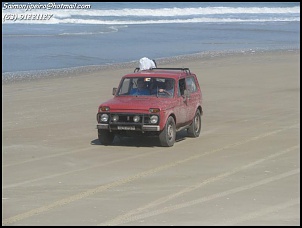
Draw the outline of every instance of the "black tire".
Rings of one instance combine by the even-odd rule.
[[[101,144],[106,145],[111,145],[113,142],[115,135],[111,132],[107,131],[109,130],[98,129],[98,138],[101,143]]]
[[[192,123],[188,129],[188,131],[187,131],[189,136],[192,137],[199,137],[201,130],[201,114],[199,109],[198,108],[196,112]]]
[[[159,135],[159,138],[161,146],[168,147],[170,147],[174,145],[176,136],[176,128],[174,119],[171,115],[167,120],[166,124],[163,130]]]

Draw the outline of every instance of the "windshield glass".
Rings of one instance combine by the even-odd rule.
[[[148,96],[169,97],[173,97],[174,95],[175,79],[165,78],[143,77],[134,78],[130,77],[132,78],[126,78],[123,80],[118,92],[117,95],[136,96]]]

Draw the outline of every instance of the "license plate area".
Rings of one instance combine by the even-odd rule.
[[[135,126],[117,126],[117,129],[120,130],[135,130]]]

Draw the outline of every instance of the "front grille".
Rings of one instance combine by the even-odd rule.
[[[110,117],[110,123],[134,123],[133,118],[136,115],[122,114],[111,114]],[[112,120],[114,115],[118,115],[119,116],[119,120],[117,122],[113,122]],[[143,119],[142,115],[137,115],[140,117],[140,121],[137,123],[142,123],[142,119]]]
[[[111,113],[109,123],[112,124],[117,124],[134,123],[138,124],[141,123],[146,124],[150,124],[150,114],[129,114],[115,113]],[[114,115],[118,115],[119,116],[119,120],[115,122],[112,121]],[[140,118],[139,122],[134,122],[133,118],[135,117],[133,116],[139,116]]]

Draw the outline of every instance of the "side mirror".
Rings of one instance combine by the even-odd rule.
[[[112,91],[112,95],[116,95],[117,90],[118,89],[114,87]]]
[[[190,97],[190,92],[189,91],[185,89],[184,92],[184,97],[187,99],[191,98]]]

